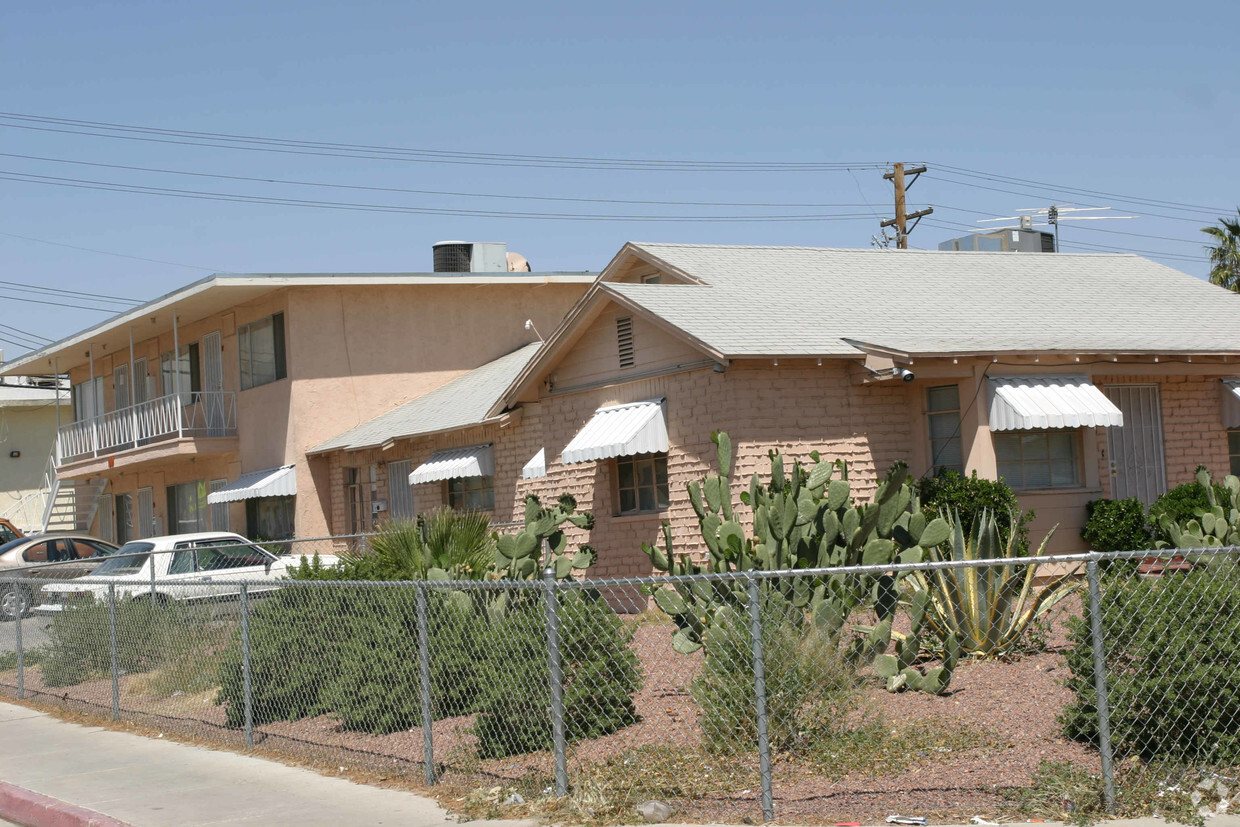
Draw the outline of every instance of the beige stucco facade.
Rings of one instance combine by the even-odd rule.
[[[0,389],[0,516],[4,516],[26,531],[36,528],[41,518],[44,501],[40,496],[45,490],[47,465],[55,438],[58,417],[55,391],[32,392],[24,388],[14,388],[12,392],[24,398],[12,398],[5,393],[10,389]],[[60,416],[68,416],[67,401],[62,398]]]
[[[235,409],[235,427],[122,446],[61,461],[57,474],[63,479],[104,479],[110,496],[152,489],[156,526],[143,534],[169,527],[165,488],[184,482],[237,479],[240,474],[288,465],[296,466],[295,528],[300,538],[329,534],[328,464],[307,459],[306,452],[316,444],[535,339],[531,329],[552,330],[589,284],[589,277],[542,277],[532,273],[505,279],[427,279],[427,283],[362,278],[325,284],[273,283],[252,298],[202,313],[195,308],[210,305],[200,296],[102,334],[69,353],[58,353],[56,366],[75,387],[93,378],[101,379],[104,414],[128,408],[130,397],[117,398],[117,370],[142,374],[143,358],[148,399],[174,394],[175,382],[164,388],[159,356],[173,350],[172,310],[176,310],[175,339],[182,349],[197,343],[204,377],[207,372],[205,337],[219,335],[220,392]],[[285,377],[241,389],[238,328],[283,314]],[[245,531],[245,502],[229,505],[231,529]],[[184,407],[185,417],[200,416],[195,405]],[[133,330],[132,353],[126,337]]]

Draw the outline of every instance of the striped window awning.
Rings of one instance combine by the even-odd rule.
[[[545,448],[540,448],[538,452],[523,466],[522,473],[523,479],[532,479],[546,477],[546,471]]]
[[[562,451],[562,463],[588,462],[620,456],[668,451],[669,444],[663,400],[659,399],[600,408]]]
[[[449,479],[494,476],[494,458],[491,444],[464,448],[449,449],[435,452],[426,462],[415,468],[409,476],[409,484],[414,485]]]
[[[277,468],[243,474],[234,482],[208,494],[207,500],[210,505],[264,497],[291,496],[296,494],[296,478],[294,465],[286,465]]]
[[[1223,411],[1223,427],[1230,429],[1240,429],[1240,379],[1223,379],[1222,403]]]
[[[1123,415],[1119,408],[1084,375],[1033,375],[1028,376],[990,377],[990,429],[996,431],[1090,427],[1123,427]]]

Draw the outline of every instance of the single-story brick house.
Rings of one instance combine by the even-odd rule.
[[[1086,501],[1133,495],[1146,502],[1191,477],[1198,463],[1228,474],[1240,457],[1240,296],[1137,256],[823,249],[630,243],[625,245],[544,344],[521,349],[387,415],[311,451],[333,473],[379,462],[408,462],[413,488],[374,494],[406,501],[409,514],[442,504],[488,508],[497,522],[519,519],[523,495],[571,493],[598,518],[589,540],[601,553],[595,576],[648,574],[651,565],[639,549],[669,521],[680,549],[698,551],[697,529],[684,485],[713,466],[712,430],[727,430],[736,447],[735,481],[767,468],[770,449],[805,459],[811,450],[848,461],[851,475],[867,493],[893,461],[906,460],[918,476],[946,467],[1009,481],[1026,509],[1035,509],[1034,539],[1058,523],[1052,550],[1081,551]]]

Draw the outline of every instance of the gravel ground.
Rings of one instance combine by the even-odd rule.
[[[1056,621],[1046,651],[1011,662],[965,662],[957,669],[950,694],[935,697],[920,693],[889,694],[874,682],[866,690],[862,708],[897,726],[934,718],[949,728],[958,723],[984,734],[981,746],[957,753],[919,755],[899,774],[876,777],[857,772],[835,779],[813,774],[802,765],[775,759],[775,803],[779,821],[800,823],[873,822],[897,812],[935,817],[997,814],[1004,789],[1027,785],[1040,760],[1071,761],[1094,769],[1096,757],[1087,747],[1059,738],[1055,718],[1071,696],[1062,685],[1064,630]],[[646,747],[680,747],[690,751],[699,744],[698,713],[688,690],[703,658],[673,653],[668,626],[647,623],[636,628],[633,646],[642,662],[645,684],[635,698],[639,721],[618,732],[574,746],[570,756],[570,775],[625,751]],[[421,778],[423,741],[421,729],[381,736],[342,731],[332,717],[324,716],[266,725],[256,731],[262,750],[302,762],[362,769],[384,776]],[[434,723],[435,758],[451,790],[552,778],[553,761],[547,753],[483,762],[472,757],[471,715]],[[225,726],[224,708],[214,704],[214,691],[157,698],[145,695],[143,675],[120,678],[123,717],[206,741],[243,747],[242,733]],[[698,766],[704,777],[698,793],[674,802],[677,820],[732,821],[760,817],[752,755],[724,759],[722,768]],[[80,711],[111,715],[111,680],[60,688],[43,688],[37,667],[28,669],[24,680],[31,697]],[[15,674],[0,672],[0,687],[15,687]],[[1080,607],[1076,601],[1055,614],[1058,620]],[[734,790],[718,777],[735,778]]]

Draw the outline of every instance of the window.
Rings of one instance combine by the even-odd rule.
[[[8,544],[10,542],[20,538],[14,529],[4,522],[0,522],[0,543]]]
[[[208,521],[209,507],[207,501],[207,487],[204,480],[167,486],[167,507],[168,521],[174,534],[194,533],[208,530]]]
[[[659,511],[669,507],[669,492],[666,454],[655,454],[621,457],[615,460],[619,514],[624,515]]]
[[[244,390],[285,378],[286,374],[285,354],[284,313],[278,313],[237,328],[237,332],[240,367],[240,388]]]
[[[957,385],[943,386],[927,388],[927,419],[931,452],[931,473],[936,474],[943,470],[954,470],[963,474],[963,465],[960,428],[961,424],[960,415],[959,392]]]
[[[655,274],[653,275],[645,275],[641,277],[641,283],[646,284],[657,284],[661,283],[661,274]]]
[[[214,531],[230,531],[230,502],[220,502],[209,504],[210,518],[210,529]],[[210,481],[209,492],[214,493],[226,487],[228,483],[226,479],[219,479]]]
[[[1079,454],[1079,432],[1075,430],[1050,430],[1046,431],[1020,431],[995,433],[993,437],[998,464],[998,475],[1015,489],[1074,487],[1080,485]]]
[[[295,496],[281,496],[254,498],[246,500],[247,524],[247,536],[255,539],[268,540],[282,540],[294,538]]]
[[[74,420],[80,422],[102,415],[105,411],[103,377],[97,377],[72,387],[71,392]]]
[[[447,480],[447,496],[450,507],[457,510],[480,510],[493,511],[495,502],[493,476],[483,476],[481,477],[457,478]]]
[[[181,348],[179,357],[174,360],[172,350],[161,355],[161,389],[164,396],[173,395],[179,388],[181,405],[185,406],[193,403],[195,393],[201,392],[201,376],[199,356],[199,347],[197,343],[191,343]]]
[[[1240,429],[1233,429],[1228,431],[1228,436],[1230,463],[1230,473],[1234,475],[1240,476]]]

